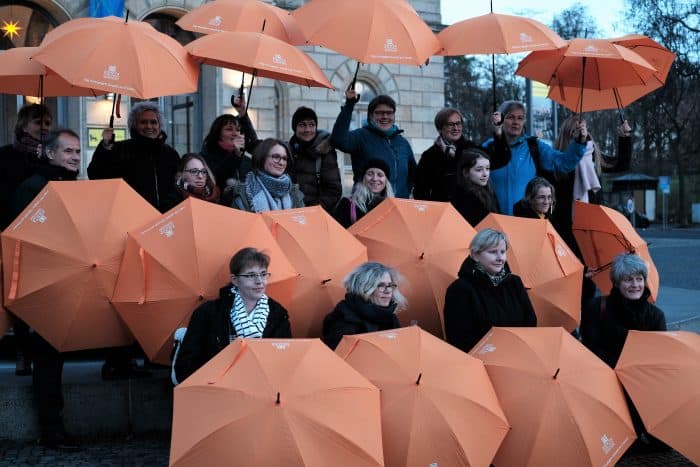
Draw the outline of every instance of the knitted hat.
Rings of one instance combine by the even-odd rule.
[[[313,120],[316,125],[318,124],[318,119],[316,114],[314,110],[304,106],[300,106],[294,113],[292,117],[292,131],[296,131],[296,128],[299,123],[306,120]]]
[[[383,171],[387,179],[391,178],[390,177],[390,172],[389,165],[383,160],[379,158],[372,158],[365,163],[362,175],[364,178],[364,174],[371,168],[379,169]]]

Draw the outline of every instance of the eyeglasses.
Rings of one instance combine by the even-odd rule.
[[[376,111],[376,110],[372,113],[376,116],[380,117],[385,116],[385,117],[392,116],[395,114],[395,111],[391,110],[385,111]]]
[[[275,163],[279,163],[284,162],[285,164],[288,162],[288,158],[289,157],[278,154],[273,154],[269,156]]]
[[[184,172],[186,172],[194,176],[200,175],[205,177],[208,175],[206,169],[185,169]]]
[[[268,272],[262,272],[260,273],[235,274],[231,276],[233,276],[250,280],[255,280],[255,281],[259,280],[263,281],[268,280],[272,273]]]
[[[379,283],[376,288],[381,291],[385,292],[390,291],[392,291],[397,288],[397,284],[395,283]]]
[[[444,126],[450,129],[460,128],[464,125],[463,124],[461,121],[456,121],[458,122],[447,122]]]

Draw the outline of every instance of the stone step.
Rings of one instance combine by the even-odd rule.
[[[168,368],[153,368],[151,377],[126,380],[106,381],[101,380],[102,360],[79,361],[66,361],[63,373],[64,421],[67,431],[79,437],[90,438],[138,433],[169,432],[171,427],[173,390]],[[14,360],[2,359],[0,363],[0,439],[27,440],[39,438],[39,432],[32,389],[32,376],[15,376]]]

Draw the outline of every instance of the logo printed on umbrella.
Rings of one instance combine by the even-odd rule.
[[[429,467],[438,467],[438,463],[436,462],[432,462],[434,463],[431,463]]]
[[[305,216],[303,215],[295,215],[297,216],[292,216],[291,219],[295,222],[301,225],[306,225],[307,221]]]
[[[495,352],[496,350],[496,346],[492,344],[485,344],[479,349],[478,353],[481,355],[488,353]]]
[[[174,237],[175,225],[173,222],[170,222],[165,225],[159,229],[160,234],[168,238]]]
[[[605,454],[607,454],[615,447],[615,443],[613,439],[606,434],[605,433],[602,437],[601,435],[602,448]]]
[[[44,209],[40,207],[31,218],[31,221],[35,223],[44,223],[47,221],[47,217]]]
[[[116,81],[120,79],[120,74],[117,70],[117,66],[115,65],[109,65],[105,71],[103,73],[103,78],[108,79]]]
[[[222,17],[220,16],[214,16],[208,23],[209,25],[217,27],[221,25],[222,23]]]
[[[287,65],[287,61],[279,54],[276,54],[272,57],[272,61],[277,64],[280,65]]]
[[[286,342],[273,342],[272,345],[275,349],[280,350],[286,350],[290,345],[290,343]]]
[[[414,204],[415,208],[421,213],[426,211],[427,209],[427,205],[425,204]]]
[[[564,249],[562,245],[558,244],[557,243],[556,249],[556,253],[559,257],[563,257],[567,254],[565,249]]]
[[[392,38],[387,38],[385,43],[384,46],[384,51],[387,52],[391,52],[396,53],[398,50],[398,46],[394,43]]]
[[[599,49],[593,45],[592,44],[585,47],[584,51],[590,53],[595,53],[599,51]]]
[[[519,37],[520,42],[525,44],[534,42],[533,41],[533,38],[529,35],[525,33],[521,33],[520,32]]]
[[[394,332],[391,332],[387,333],[383,333],[379,335],[380,337],[392,340],[397,339],[398,335]]]

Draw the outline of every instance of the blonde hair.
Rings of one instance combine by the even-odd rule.
[[[376,195],[361,181],[355,183],[351,196],[351,198],[359,209],[364,212],[367,212],[368,208],[368,204]],[[387,177],[385,189],[379,194],[385,198],[392,198],[395,196],[391,184]]]
[[[399,283],[402,279],[401,275],[394,269],[377,262],[366,262],[355,268],[344,280],[344,285],[348,293],[357,295],[368,301],[376,289],[383,275],[387,272],[394,283]],[[405,298],[396,287],[393,290],[392,299],[397,305],[398,309],[404,308],[407,303]]]
[[[575,115],[571,115],[566,119],[561,124],[557,138],[554,143],[554,148],[560,151],[566,151],[568,147],[573,139],[573,134],[576,129],[576,125],[579,119],[579,117]],[[592,155],[597,175],[602,174],[601,159],[601,155],[597,145],[589,133],[587,137],[587,141],[591,141],[593,145],[593,151]]]

